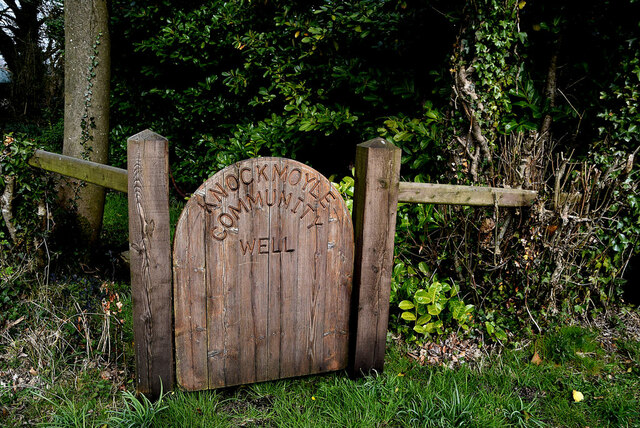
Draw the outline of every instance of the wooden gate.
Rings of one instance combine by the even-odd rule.
[[[173,255],[176,368],[177,381],[186,390],[200,390],[338,370],[346,367],[348,355],[348,331],[353,264],[353,225],[344,201],[328,180],[315,170],[296,161],[278,158],[259,158],[242,161],[219,172],[205,182],[188,201],[177,225]]]
[[[354,232],[343,201],[325,178],[309,167],[291,160],[268,158],[247,160],[221,171],[199,188],[187,205],[178,224],[174,254],[175,336],[178,382],[186,389],[202,389],[335,370],[345,367],[347,356],[347,322],[351,298],[348,369],[352,376],[383,371],[387,328],[397,202],[516,207],[531,206],[538,193],[528,190],[400,182],[400,149],[380,138],[359,144],[356,151],[354,206]],[[29,162],[33,166],[129,193],[129,231],[137,390],[153,398],[174,387],[174,367],[168,189],[169,176],[168,140],[148,129],[128,139],[128,171],[38,150]]]

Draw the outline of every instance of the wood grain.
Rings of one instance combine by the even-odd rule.
[[[425,183],[399,182],[399,188],[398,201],[403,202],[458,205],[481,206],[492,206],[497,205],[503,207],[511,207],[528,206],[532,204],[537,197],[537,192],[530,190],[487,187]]]
[[[396,213],[397,207],[401,150],[385,140],[378,138],[358,145],[356,153],[356,169],[354,201],[355,255],[350,340],[349,374],[356,376],[374,371],[381,372],[383,368],[388,322],[391,274],[393,263]]]
[[[171,263],[168,190],[168,140],[155,133],[147,130],[128,138],[128,198],[130,259],[133,312],[133,320],[136,361],[137,390],[152,397],[158,397],[162,388],[165,392],[172,389],[174,380],[171,275]]]
[[[310,167],[295,161],[278,158],[258,158],[240,162],[219,172],[205,182],[188,202],[176,228],[174,252],[174,275],[177,364],[177,382],[187,390],[214,388],[310,374],[346,368],[348,355],[348,327],[353,260],[353,227],[345,203],[327,179]],[[206,353],[192,344],[201,326],[193,319],[203,319],[201,314],[206,314]],[[202,227],[193,223],[199,217],[206,219]],[[204,240],[193,239],[193,233]]]
[[[128,185],[127,170],[64,155],[49,152],[42,150],[36,150],[34,154],[28,161],[29,165],[49,171],[55,172],[59,174],[78,179],[122,192],[127,193],[128,189]]]

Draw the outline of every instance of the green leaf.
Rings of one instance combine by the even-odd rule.
[[[437,315],[441,313],[443,309],[442,304],[441,306],[440,302],[437,302],[428,306],[428,313],[431,315]]]
[[[425,290],[423,289],[418,289],[414,295],[414,297],[415,301],[420,304],[428,304],[432,302],[432,301]]]
[[[417,319],[416,324],[419,325],[423,325],[430,321],[432,317],[431,315],[427,314],[426,314]]]
[[[426,328],[424,326],[420,325],[415,325],[413,328],[413,330],[421,334],[423,334],[427,333]]]
[[[495,331],[495,328],[493,324],[488,321],[486,321],[485,324],[485,326],[489,335],[493,335]]]
[[[401,314],[401,318],[408,321],[415,321],[416,319],[416,317],[414,313],[410,312],[404,312]]]
[[[451,300],[449,301],[449,305],[451,312],[452,316],[454,319],[459,321],[464,319],[465,317],[464,305],[460,300],[456,299],[457,300]]]
[[[439,282],[433,282],[429,288],[427,292],[426,298],[427,298],[429,302],[436,302],[439,298],[440,286],[441,286]]]
[[[406,300],[399,302],[399,308],[405,311],[408,310],[412,309],[416,306],[413,303],[407,300]]]
[[[425,325],[424,324],[424,329],[426,332],[431,334],[436,332],[436,327],[435,323],[429,323]]]
[[[495,334],[497,339],[505,341],[507,340],[507,335],[505,331],[501,328],[500,327],[496,327]]]
[[[427,266],[425,262],[420,262],[418,265],[419,270],[425,275],[428,275],[428,271]]]

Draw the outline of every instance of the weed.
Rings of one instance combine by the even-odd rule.
[[[100,421],[92,407],[94,403],[89,400],[84,400],[78,401],[69,398],[65,395],[50,398],[41,394],[37,394],[38,397],[48,402],[51,406],[53,410],[53,414],[51,420],[39,423],[37,426],[55,428],[86,428],[100,425]]]
[[[132,393],[128,391],[124,391],[122,397],[124,406],[115,410],[109,411],[110,415],[108,422],[109,425],[124,428],[146,428],[151,426],[158,415],[168,407],[164,403],[164,395],[161,388],[160,396],[155,402],[151,402],[146,396],[142,395],[138,398]]]
[[[560,364],[571,362],[576,363],[581,363],[588,366],[590,360],[601,350],[595,338],[595,333],[577,326],[560,327],[556,332],[544,336],[538,343],[540,345],[542,354],[544,359]]]

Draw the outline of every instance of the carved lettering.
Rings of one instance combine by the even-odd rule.
[[[218,220],[221,224],[227,228],[229,228],[234,227],[235,223],[235,219],[229,214],[227,213],[223,213],[218,216]]]
[[[253,255],[255,250],[257,249],[257,254],[277,254],[294,252],[296,248],[289,248],[290,242],[286,236],[281,239],[277,239],[273,236],[270,240],[268,237],[259,238],[257,239],[258,245],[256,249],[256,239],[247,240],[246,242],[240,239],[240,247],[243,255]]]
[[[316,181],[316,185],[318,180],[316,176],[311,176],[311,178],[309,173],[305,173],[305,182],[302,188],[302,190],[306,190],[307,187],[309,183]]]
[[[301,204],[299,203],[304,203],[304,199],[300,197],[297,197],[298,200],[296,204],[292,210],[292,213],[296,214],[299,205]]]
[[[300,215],[300,219],[302,219],[310,212],[316,212],[316,210],[314,207],[307,203],[305,208],[301,216]]]
[[[260,166],[256,166],[256,169],[258,173],[258,184],[260,181],[262,176],[263,177],[265,181],[270,181],[265,173],[265,171],[268,166],[269,165],[264,165],[261,169]]]
[[[296,250],[293,248],[288,248],[287,242],[287,237],[285,237],[283,238],[284,248],[285,252],[293,252]]]
[[[284,202],[285,209],[286,208],[288,208],[292,195],[292,193],[289,193],[285,198],[285,193],[286,192],[282,191],[280,197],[278,205],[278,207],[282,206]]]
[[[267,190],[265,190],[265,196],[266,204],[271,207],[272,206],[275,204],[276,196],[276,191],[275,189],[271,192],[270,192]],[[272,198],[270,201],[269,197],[269,193],[272,193]]]
[[[245,167],[240,170],[240,178],[243,184],[248,185],[252,183],[253,181],[254,180],[252,175],[251,174],[251,169],[246,167]],[[247,180],[244,175],[245,172],[247,172],[251,175],[249,175],[249,179]]]
[[[275,181],[276,175],[279,176],[281,182],[286,182],[287,177],[288,165],[285,165],[281,172],[277,164],[273,164],[272,175],[272,181]]]
[[[255,199],[249,194],[246,195],[248,204],[249,203],[250,208],[252,209],[254,205],[258,206],[257,205],[258,200],[260,202],[260,206],[264,206],[263,205],[262,197],[260,192],[257,192],[256,195]]]
[[[320,216],[318,215],[317,214],[313,222],[307,226],[307,229],[309,229],[315,226],[319,226],[324,224],[320,221]]]
[[[232,205],[229,205],[229,209],[236,219],[239,219],[239,212],[240,214],[244,208],[244,212],[249,212],[249,210],[242,199],[238,199],[239,204],[237,207]]]
[[[259,214],[251,212],[255,209],[264,209],[268,207],[279,208],[283,207],[298,217],[299,221],[304,221],[307,229],[323,225],[319,208],[333,210],[329,215],[329,222],[338,221],[339,213],[331,205],[340,200],[338,193],[322,175],[304,168],[286,164],[266,162],[267,163],[251,166],[240,165],[234,172],[229,171],[222,178],[222,182],[209,184],[210,199],[205,208],[210,212],[216,212],[218,225],[209,232],[216,241],[224,241],[230,232],[237,233],[238,222],[243,214],[251,216]],[[286,252],[287,238],[280,239],[270,238],[255,238],[253,243],[243,241],[241,245],[243,254],[253,254],[254,245],[257,254],[278,253]],[[234,191],[238,191],[241,185],[253,186],[252,192],[232,203],[224,200]],[[301,186],[289,192],[282,189],[284,185]],[[314,199],[309,202],[306,193]],[[270,187],[267,183],[274,183]]]
[[[217,226],[213,228],[211,232],[213,238],[219,241],[223,241],[227,236],[227,231],[223,229],[222,230],[221,232],[216,232],[216,230],[221,229],[221,228]]]
[[[330,204],[332,202],[327,198],[330,196],[335,200],[336,198],[334,194],[333,193],[333,189],[331,189],[321,198],[319,200],[320,205],[324,208],[328,207],[324,204],[325,201]]]
[[[302,171],[298,168],[294,168],[289,175],[289,184],[293,185],[297,185],[302,179]],[[295,183],[294,180],[292,178],[294,175],[294,173],[297,173],[297,178],[295,179]]]
[[[259,238],[259,253],[262,254],[268,254],[269,252],[269,238]]]
[[[222,202],[222,196],[226,197],[229,195],[219,183],[214,184],[220,190],[217,190],[213,188],[209,188],[209,191],[215,196],[218,201],[218,202]]]
[[[272,253],[281,253],[280,242],[280,240],[276,241],[276,239],[272,237],[272,242],[271,249]],[[287,239],[285,238],[284,238],[285,240]],[[277,245],[276,243],[277,241]]]
[[[320,184],[320,181],[317,181],[313,187],[309,190],[309,194],[315,198],[316,199],[320,198],[319,197],[319,195],[316,191],[316,193],[313,192],[319,187]]]
[[[246,246],[244,245],[242,240],[240,240],[240,245],[244,256],[245,255],[246,255],[248,249],[250,254],[253,254],[254,249],[255,245],[255,240],[254,238],[251,242],[247,241],[246,244]]]
[[[238,178],[234,175],[229,175],[225,177],[225,182],[227,186],[230,190],[235,191],[239,189],[239,183]]]

